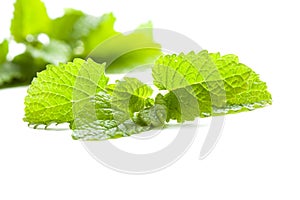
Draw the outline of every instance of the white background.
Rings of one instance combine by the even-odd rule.
[[[127,31],[135,28],[138,24],[151,20],[156,28],[165,28],[182,33],[199,43],[204,48],[212,52],[231,53],[239,55],[241,61],[254,69],[268,85],[274,100],[273,106],[251,112],[226,117],[226,122],[221,139],[213,152],[204,160],[198,160],[201,144],[206,133],[207,123],[198,132],[198,136],[190,149],[180,160],[170,167],[157,173],[145,175],[130,175],[118,173],[103,166],[96,161],[85,151],[80,143],[70,138],[71,131],[51,131],[31,130],[22,120],[23,114],[23,99],[26,94],[26,87],[0,90],[0,199],[111,199],[230,199],[287,199],[291,200],[300,198],[300,162],[299,99],[299,74],[300,36],[299,23],[300,15],[298,1],[287,0],[277,1],[204,0],[196,1],[138,1],[128,0],[124,1],[68,0],[44,0],[52,17],[60,15],[65,7],[78,8],[95,15],[112,11],[117,18],[116,27],[118,31]],[[0,0],[0,38],[9,36],[9,25],[13,7],[13,0]],[[119,139],[125,143],[138,146],[141,140]],[[161,142],[169,139],[164,136]]]

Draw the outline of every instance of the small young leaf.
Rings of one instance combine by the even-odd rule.
[[[126,77],[125,76],[124,80],[118,81],[116,85],[112,94],[112,105],[114,109],[124,113],[121,118],[125,117],[125,120],[133,117],[134,113],[140,111],[145,108],[148,102],[147,99],[152,95],[153,91],[150,86],[147,85],[138,80],[139,79]]]

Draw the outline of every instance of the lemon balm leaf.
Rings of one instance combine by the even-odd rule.
[[[201,90],[195,91],[195,87],[198,85],[205,87],[207,90],[206,80],[208,80],[212,83],[222,83],[220,76],[214,64],[205,50],[196,57],[199,61],[196,66],[194,63],[196,58],[190,58],[183,54],[177,55],[166,55],[159,58],[156,62],[153,68],[152,73],[154,80],[154,84],[161,90],[165,90],[169,92],[164,97],[168,111],[168,116],[167,121],[172,119],[180,122],[193,120],[201,114],[209,111],[210,107],[210,96],[206,95],[200,96],[200,97],[204,103],[199,105],[198,101],[200,100],[195,92],[201,93]],[[220,95],[224,96],[221,89]],[[211,88],[213,87],[211,83]]]
[[[166,116],[166,108],[162,105],[153,105],[142,109],[137,112],[136,111],[134,116],[129,116],[128,111],[121,109],[125,106],[116,107],[114,104],[114,94],[109,94],[103,91],[101,91],[87,101],[78,111],[74,121],[71,127],[73,130],[72,139],[89,140],[104,140],[125,137],[143,132],[151,129],[155,127],[160,127],[164,125]],[[144,89],[140,88],[139,91],[135,91],[136,96],[145,96],[148,91],[140,92]],[[123,99],[128,99],[128,95],[132,90],[129,89],[129,91],[124,93]],[[117,94],[119,99],[122,94]]]
[[[101,91],[91,98],[84,102],[84,106],[80,106],[76,114],[75,120],[71,127],[74,130],[72,135],[73,139],[89,140],[103,140],[130,136],[130,135],[139,133],[150,129],[150,126],[143,126],[134,122],[130,117],[128,117],[127,113],[118,109],[112,105],[113,100],[111,95]]]
[[[33,81],[27,92],[28,94],[25,98],[25,116],[24,121],[31,123],[29,124],[39,125],[41,124],[48,125],[52,123],[71,123],[74,119],[73,111],[72,107],[74,103],[77,103],[83,100],[83,96],[92,94],[97,91],[89,91],[88,88],[96,88],[97,90],[104,89],[109,79],[104,75],[105,64],[97,64],[90,59],[86,61],[79,59],[73,60],[75,61],[64,64],[60,64],[59,66],[49,65],[45,71],[38,73],[37,77]],[[89,84],[89,86],[85,85],[75,84],[76,81],[80,81],[84,78],[84,82]],[[95,76],[91,73],[88,80],[86,80],[86,71],[95,73]],[[73,93],[78,94],[74,97]],[[80,87],[85,87],[84,90]]]
[[[148,98],[152,95],[153,91],[151,87],[143,83],[137,79],[135,78],[126,77],[122,80],[117,82],[113,92],[112,95],[112,104],[115,109],[120,111],[124,113],[122,117],[126,116],[125,119],[127,119],[133,117],[134,113],[140,111],[145,108],[148,104]]]
[[[193,52],[188,54],[172,55],[163,56],[158,59],[153,69],[153,73],[154,83],[159,89],[168,91],[164,98],[167,103],[168,111],[168,120],[174,119],[180,122],[193,119],[198,116],[203,117],[248,111],[271,104],[271,96],[267,89],[266,83],[260,80],[259,75],[245,65],[239,62],[238,57],[234,55],[228,55],[222,56],[218,53],[214,54],[210,54],[206,51],[202,51],[197,54]]]
[[[150,124],[146,126],[143,124],[135,123],[134,116],[146,107],[151,105],[148,104],[148,99],[151,95],[153,91],[149,86],[134,78],[125,77],[122,81],[117,81],[115,85],[111,85],[93,96],[92,97],[84,94],[81,99],[85,99],[79,104],[75,104],[73,110],[75,110],[75,119],[73,124],[72,122],[73,136],[74,139],[91,140],[100,140],[124,137],[142,132],[151,128]]]

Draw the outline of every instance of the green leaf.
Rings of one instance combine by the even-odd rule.
[[[123,81],[119,81],[115,84],[107,85],[104,90],[99,92],[93,96],[84,93],[79,97],[83,100],[78,103],[73,105],[74,117],[74,122],[72,123],[73,135],[72,135],[74,139],[88,140],[101,140],[110,139],[129,136],[135,134],[151,129],[153,126],[157,126],[161,124],[160,120],[164,122],[166,120],[162,120],[161,111],[153,108],[146,108],[152,111],[146,113],[145,107],[152,106],[149,102],[149,98],[153,92],[151,88],[138,80],[138,79],[125,77]],[[85,85],[85,87],[81,89],[83,90],[87,87],[83,82],[89,79],[82,79],[82,82],[76,84]],[[154,119],[149,124],[141,123],[147,121],[149,118]],[[134,119],[136,115],[136,122]]]
[[[158,60],[153,68],[154,83],[161,90],[167,90],[165,95],[158,94],[154,101],[151,97],[153,90],[147,85],[135,78],[126,78],[113,84],[108,84],[108,79],[105,75],[105,64],[99,65],[90,59],[86,61],[76,58],[73,63],[62,64],[58,66],[48,65],[47,69],[39,74],[30,87],[25,102],[25,121],[35,125],[68,122],[73,130],[73,138],[84,140],[103,140],[129,136],[158,127],[163,127],[166,121],[174,119],[180,122],[191,120],[198,116],[203,117],[246,111],[265,106],[271,103],[271,95],[267,90],[266,85],[255,72],[245,65],[240,63],[237,57],[232,55],[209,54],[206,50],[196,54],[192,52],[188,54],[172,55],[163,56]]]
[[[208,57],[207,53],[203,52],[199,57],[204,61],[202,65],[196,66],[184,57],[184,55],[168,55],[160,57],[156,62],[153,68],[152,73],[154,80],[154,84],[161,90],[166,90],[170,92],[165,95],[164,99],[166,103],[168,109],[168,113],[167,122],[171,119],[177,120],[178,122],[189,121],[194,119],[199,116],[200,113],[203,112],[204,108],[200,108],[198,103],[198,99],[194,91],[193,86],[197,84],[204,83],[206,78],[210,79],[220,80],[219,77],[212,73],[213,76],[208,76],[208,69],[213,72],[216,70],[213,64]],[[202,105],[206,107],[207,103]],[[207,107],[211,107],[209,103]]]
[[[13,18],[11,22],[11,27],[10,29],[15,41],[20,42],[26,42],[27,37],[30,35],[36,35],[42,33],[48,33],[50,28],[50,24],[51,20],[48,16],[45,5],[39,0],[17,0],[15,4],[14,5],[14,14]]]
[[[136,123],[130,118],[126,119],[123,116],[121,121],[115,118],[116,114],[118,116],[123,115],[127,116],[126,113],[115,109],[112,105],[112,96],[104,92],[98,92],[95,96],[88,99],[82,106],[78,106],[74,123],[72,123],[73,134],[72,135],[73,139],[90,140],[103,140],[124,137],[139,133],[150,129],[150,126],[142,126]]]
[[[128,117],[127,113],[113,106],[113,96],[102,91],[98,93],[82,106],[78,110],[73,124],[72,122],[73,135],[73,139],[90,140],[104,140],[130,136],[133,134],[137,134],[151,129],[155,127],[159,127],[163,125],[165,121],[166,115],[166,110],[165,106],[161,105],[155,105],[137,112],[133,118],[126,118]],[[116,117],[116,116],[125,115],[122,117]]]
[[[150,129],[152,127],[148,126],[142,126],[135,123],[131,120],[127,120],[121,123],[115,120],[97,120],[90,123],[83,123],[82,126],[77,126],[79,127],[74,128],[73,132],[72,137],[77,140],[78,139],[82,140],[91,141],[95,140],[97,141],[101,140],[114,139],[122,137],[126,137],[146,131]]]
[[[30,45],[27,45],[27,50],[26,50],[33,58],[34,59],[41,59],[47,63],[54,64],[56,65],[61,62],[65,63],[72,59],[72,50],[70,46],[66,43],[62,41],[51,39],[48,44],[42,44],[34,46]]]
[[[58,66],[48,65],[46,70],[38,74],[36,78],[33,80],[31,85],[28,90],[28,94],[25,99],[25,116],[24,121],[36,125],[45,124],[43,125],[48,125],[52,123],[61,123],[68,122],[70,123],[74,120],[73,109],[74,104],[82,105],[82,101],[86,101],[84,98],[94,95],[98,91],[105,88],[109,79],[104,75],[105,64],[100,65],[94,62],[90,59],[86,61],[79,59],[75,59],[74,61],[66,64],[61,64]]]
[[[164,125],[167,117],[167,109],[165,105],[157,104],[154,105],[139,112],[138,113],[134,119],[134,121],[138,124],[146,126],[160,127]]]
[[[8,40],[4,40],[1,44],[0,42],[0,53],[1,51],[0,58],[0,88],[2,88],[6,86],[12,86],[14,81],[23,81],[25,77],[20,66],[17,64],[7,61],[7,57],[9,48]]]
[[[75,40],[79,40],[83,42],[84,47],[84,51],[83,56],[87,56],[101,43],[110,37],[118,33],[114,30],[114,26],[115,18],[112,13],[109,14],[104,14],[104,15],[100,17],[96,17],[88,15],[85,15],[78,19],[74,25],[74,29],[73,29],[71,37],[75,39]],[[103,62],[98,62],[101,63]]]
[[[8,53],[8,40],[4,40],[1,44],[0,42],[0,53],[1,51],[0,58],[0,64],[6,62],[6,58]]]
[[[71,51],[70,47],[63,42],[58,41],[54,40],[51,40],[50,43],[45,45],[41,44],[33,46],[28,44],[25,52],[13,58],[12,62],[7,62],[5,70],[2,70],[1,76],[6,78],[5,82],[0,83],[0,87],[5,87],[19,85],[25,85],[29,84],[36,75],[37,72],[44,70],[46,65],[50,63],[54,64],[58,64],[58,62],[66,62],[70,59],[71,55]],[[61,47],[58,50],[57,47]]]
[[[271,95],[267,90],[266,83],[261,81],[255,72],[245,65],[239,62],[237,56],[231,55],[220,56],[220,54],[210,54],[206,51],[202,51],[197,54],[193,52],[186,55],[182,54],[178,55],[164,56],[157,60],[153,70],[154,83],[159,89],[170,91],[163,97],[168,107],[168,116],[167,121],[174,119],[180,122],[188,120],[193,120],[196,116],[205,117],[213,115],[221,115],[229,113],[234,113],[251,110],[271,104]]]
[[[129,35],[124,35],[114,30],[114,26],[115,18],[111,12],[100,17],[96,17],[86,14],[81,11],[72,9],[66,9],[64,16],[54,19],[50,19],[47,13],[44,3],[40,0],[16,0],[14,14],[11,24],[11,33],[15,41],[26,45],[26,52],[14,58],[13,64],[19,65],[20,69],[20,73],[24,73],[21,79],[13,77],[8,68],[2,71],[2,77],[5,77],[5,83],[13,84],[17,83],[29,83],[38,71],[45,70],[45,65],[51,63],[56,65],[60,62],[72,61],[75,57],[80,58],[87,58],[92,52],[96,52],[92,58],[100,63],[106,62],[110,67],[111,72],[119,73],[124,72],[139,66],[152,64],[157,57],[161,54],[160,46],[153,41],[151,22],[138,27],[140,28]],[[103,43],[107,44],[99,51],[95,51],[96,47]],[[42,41],[43,37],[49,39],[50,43]],[[0,63],[5,60],[4,53],[0,59]],[[118,37],[118,40],[113,39],[114,43],[110,38]],[[3,80],[0,87],[5,87]],[[130,51],[127,51],[128,47],[130,47]]]
[[[28,54],[34,60],[29,63],[34,63],[34,67],[29,67],[28,71],[34,71],[33,74],[42,70],[46,64],[56,64],[63,62],[71,61],[75,57],[82,58],[86,58],[92,53],[91,57],[99,63],[106,62],[110,72],[118,73],[125,72],[136,67],[153,64],[155,59],[161,54],[160,45],[153,42],[152,29],[152,24],[148,23],[141,26],[135,31],[128,35],[124,35],[114,30],[114,26],[115,18],[111,12],[100,17],[96,17],[86,14],[81,11],[72,9],[66,9],[65,14],[61,17],[52,20],[48,16],[44,4],[39,0],[17,0],[15,4],[15,11],[11,26],[11,32],[17,42],[23,42],[26,46],[26,56],[23,55],[18,58],[19,63],[24,63],[24,68],[30,65],[22,61],[23,56],[27,60]],[[40,40],[40,36],[48,37],[50,41],[49,45]],[[28,82],[35,76],[31,73],[27,77],[27,72],[25,72]],[[42,65],[37,66],[38,62]]]
[[[134,78],[125,77],[124,80],[118,81],[116,85],[112,94],[112,105],[116,111],[117,110],[118,110],[123,113],[122,116],[123,120],[129,119],[129,118],[133,117],[134,113],[139,111],[143,109],[147,106],[148,106],[148,98],[152,95],[153,91],[149,86]],[[120,119],[117,120],[121,121]]]
[[[13,81],[16,80],[23,80],[24,78],[24,76],[20,68],[20,66],[14,64],[9,62],[5,62],[0,64],[0,88],[4,87],[5,86],[11,86]]]
[[[38,58],[33,57],[31,53],[27,51],[25,51],[25,52],[13,58],[14,59],[10,62],[14,64],[14,65],[18,65],[23,78],[22,82],[26,84],[29,84],[32,80],[33,77],[35,77],[37,72],[42,71],[47,63],[43,58]]]
[[[74,31],[81,31],[79,30],[74,30],[74,27],[78,20],[82,18],[85,14],[81,11],[73,9],[65,9],[65,14],[61,17],[52,20],[51,23],[51,29],[48,34],[50,38],[53,38],[57,40],[61,40],[66,42],[70,44],[74,44],[79,38],[75,38],[73,37],[74,33]],[[84,23],[82,29],[84,29]]]
[[[167,117],[166,121],[169,122],[171,118],[172,119],[179,121],[177,122],[191,121],[198,117],[201,112],[200,111],[200,106],[198,102],[196,97],[193,94],[192,88],[186,87],[188,88],[182,88],[171,91],[164,96],[164,99],[166,103],[167,110]]]
[[[153,38],[152,29],[152,25],[150,22],[139,27],[134,31],[126,34],[117,33],[108,38],[106,38],[96,45],[93,46],[93,50],[89,56],[99,63],[103,62],[107,62],[107,67],[106,71],[109,73],[122,73],[127,72],[132,69],[143,66],[152,66],[154,62],[161,54],[161,46],[154,42]],[[91,40],[95,37],[89,37]]]
[[[128,136],[134,134],[150,129],[152,124],[147,124],[147,126],[135,123],[133,119],[135,113],[144,110],[144,108],[148,106],[148,99],[152,93],[152,89],[135,78],[129,78],[127,77],[113,85],[110,85],[105,88],[105,92],[101,91],[93,97],[82,96],[83,101],[79,104],[74,105],[75,116],[75,120],[72,126],[74,139],[93,140],[101,140]],[[143,121],[140,116],[138,121]],[[152,112],[151,115],[155,115]]]

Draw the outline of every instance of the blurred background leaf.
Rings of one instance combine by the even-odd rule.
[[[88,58],[90,55],[100,63],[106,62],[108,65],[107,72],[116,73],[122,73],[130,70],[136,67],[146,65],[153,62],[161,54],[160,45],[153,41],[152,26],[151,22],[141,25],[138,29],[127,35],[124,35],[114,29],[114,24],[116,19],[112,13],[104,14],[100,16],[91,16],[79,10],[71,9],[66,9],[63,16],[53,19],[49,17],[44,3],[40,0],[16,0],[14,7],[14,12],[10,30],[12,38],[11,40],[4,40],[0,45],[0,88],[19,85],[29,84],[37,72],[44,70],[47,64],[56,64],[71,61],[75,58]],[[14,49],[7,50],[10,42],[16,42],[25,46],[25,51],[11,58],[7,59],[9,51],[14,51]]]

